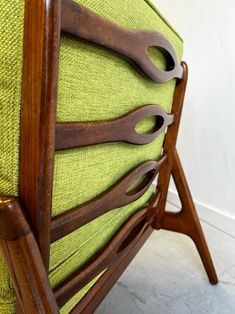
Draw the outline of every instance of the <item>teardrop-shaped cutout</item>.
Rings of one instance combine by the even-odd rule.
[[[152,170],[147,173],[134,181],[128,189],[126,193],[126,196],[132,196],[138,193],[148,186],[152,181],[155,175],[155,172],[156,171]]]
[[[165,49],[161,47],[154,46],[150,46],[149,48],[148,46],[147,52],[149,57],[155,66],[164,71],[170,71],[174,69],[175,65],[175,63],[170,53]]]
[[[135,127],[135,131],[140,135],[145,135],[152,134],[159,130],[163,125],[164,123],[164,119],[162,116],[158,115],[156,116],[152,116],[144,119],[137,123],[137,124]]]
[[[126,238],[122,243],[117,252],[117,254],[118,254],[125,250],[140,233],[143,229],[146,223],[146,218],[144,218],[135,226]]]

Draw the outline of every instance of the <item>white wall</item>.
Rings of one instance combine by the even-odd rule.
[[[222,229],[232,228],[231,224],[227,227],[222,215],[233,224],[235,236],[235,115],[235,0],[224,1],[220,0],[199,0],[195,1],[183,0],[153,0],[156,6],[182,36],[185,42],[184,59],[188,62],[190,73],[188,87],[178,144],[178,148],[194,198],[200,208],[202,207],[201,214],[205,220],[209,220]],[[210,217],[211,214],[218,214],[216,218]]]

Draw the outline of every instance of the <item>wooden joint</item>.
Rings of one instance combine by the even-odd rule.
[[[8,196],[0,196],[0,239],[2,239],[8,241],[14,240],[20,237],[29,233],[30,232],[30,228],[25,218],[18,200],[16,197]]]

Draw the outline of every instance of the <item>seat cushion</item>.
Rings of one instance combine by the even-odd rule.
[[[103,120],[119,117],[134,109],[147,104],[160,104],[168,113],[171,107],[175,85],[175,79],[165,84],[156,84],[145,77],[134,68],[128,61],[102,48],[66,35],[62,35],[60,56],[57,122],[74,121]],[[154,142],[143,146],[139,146],[123,143],[105,144],[59,152],[55,156],[55,163],[53,197],[53,217],[73,207],[88,201],[104,191],[133,167],[144,161],[158,158],[161,152],[164,136],[163,132]],[[23,23],[24,9],[24,0],[2,0],[0,4],[1,45],[0,50],[0,109],[1,113],[0,134],[0,193],[17,195],[18,191],[19,126],[21,101]],[[50,281],[54,287],[80,267],[98,251],[102,248],[128,217],[146,203],[152,194],[151,188],[142,198],[128,206],[113,210],[51,245],[50,272]],[[131,29],[155,29],[163,33],[171,42],[175,48],[179,59],[181,59],[183,46],[181,38],[163,18],[149,1],[139,0],[80,0],[79,2],[113,21],[121,26]],[[15,313],[15,295],[12,287],[1,256],[0,257],[0,313]],[[61,313],[68,313],[90,288],[95,282],[97,277],[81,291],[61,309]],[[165,66],[165,60],[161,53],[155,49],[150,49],[149,53],[153,61],[161,67]],[[153,127],[154,119],[148,119],[138,126],[140,132],[145,132]]]

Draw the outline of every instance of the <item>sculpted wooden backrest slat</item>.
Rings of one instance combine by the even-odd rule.
[[[93,200],[70,210],[52,219],[52,233],[51,240],[53,242],[77,229],[83,225],[115,208],[119,208],[133,202],[139,198],[147,191],[155,177],[160,170],[166,160],[165,156],[159,161],[148,161],[142,164],[131,171],[112,187]],[[141,177],[146,176],[142,182],[132,191],[128,193],[128,190],[137,180],[143,178]]]
[[[81,122],[59,123],[56,124],[56,139],[55,150],[61,150],[98,144],[112,142],[121,142],[121,141],[133,144],[137,144],[141,145],[149,143],[156,139],[168,126],[172,124],[174,120],[174,116],[165,113],[161,106],[157,105],[146,105],[120,118],[113,120],[94,122]],[[136,131],[136,127],[140,121],[154,116],[156,119],[152,132],[144,134],[140,134]]]
[[[95,122],[56,123],[56,110],[58,79],[58,68],[60,37],[61,31],[69,33],[83,39],[93,42],[120,54],[135,64],[147,77],[156,82],[163,83],[175,77],[185,80],[186,67],[179,64],[174,49],[168,40],[161,33],[154,31],[132,31],[126,30],[103,18],[91,11],[69,0],[25,0],[25,19],[23,85],[21,123],[19,196],[23,208],[32,228],[47,272],[49,267],[49,261],[50,243],[53,242],[84,224],[115,207],[123,206],[143,195],[158,172],[168,168],[173,154],[171,150],[165,149],[166,155],[159,161],[150,161],[138,166],[134,171],[129,173],[113,187],[96,199],[57,217],[51,219],[54,155],[56,150],[67,149],[81,146],[92,145],[114,141],[125,141],[133,144],[142,145],[154,140],[167,127],[174,130],[168,134],[165,143],[171,143],[174,150],[175,144],[175,135],[178,131],[182,103],[176,91],[175,96],[173,115],[168,115],[157,105],[146,105],[127,115],[116,120]],[[124,225],[95,259],[84,265],[83,269],[58,287],[55,292],[58,303],[62,305],[79,289],[107,266],[115,273],[115,262],[121,263],[124,270],[125,261],[129,260],[133,253],[128,253],[146,236],[157,212],[159,202],[163,204],[168,183],[168,176],[165,180],[161,174],[161,182],[158,186],[158,193],[153,197],[151,205],[137,213]],[[167,62],[165,71],[158,69],[147,56],[147,48],[151,46],[156,46],[162,50]],[[139,121],[150,116],[154,116],[158,118],[153,134],[139,134],[134,130]],[[147,178],[133,193],[128,195],[126,191],[134,180],[146,174]],[[27,301],[19,300],[17,309],[17,313],[22,313],[21,306],[27,311]],[[52,304],[51,313],[58,313],[58,309],[53,300]],[[108,132],[100,132],[105,127]]]
[[[81,313],[88,314],[92,313],[148,237],[153,229],[161,228],[186,234],[192,238],[198,249],[211,283],[216,284],[218,280],[183,171],[176,149],[176,143],[187,82],[188,70],[184,62],[179,64],[173,47],[163,35],[155,31],[132,31],[124,29],[71,0],[25,0],[24,63],[23,68],[19,184],[19,198],[0,195],[0,244],[17,293],[17,314],[47,313],[58,314],[60,308],[75,294],[96,276],[105,270],[101,277],[71,312],[71,314]],[[125,57],[136,65],[141,72],[155,82],[163,83],[173,78],[178,78],[175,90],[171,114],[167,115],[158,105],[145,105],[121,118],[111,121],[89,122],[56,123],[56,102],[58,83],[58,68],[60,37],[62,31],[100,45]],[[88,202],[52,219],[51,215],[52,207],[53,172],[55,151],[60,150],[115,141],[125,141],[134,144],[142,145],[154,140],[168,126],[163,148],[162,157],[159,161],[147,161],[129,172],[112,187],[95,199]],[[130,217],[120,228],[109,242],[79,270],[53,290],[48,277],[50,244],[115,207],[119,207],[128,204],[143,195],[150,186],[157,173],[158,175],[157,189],[148,204]],[[167,212],[165,208],[169,182],[172,174],[182,203],[182,211],[178,213]],[[154,65],[147,55],[147,48],[155,45],[162,50],[166,60],[166,71],[161,70]],[[158,119],[153,134],[138,134],[135,130],[136,125],[140,120],[155,115]],[[135,180],[145,175],[145,179],[138,186],[132,187]]]
[[[182,78],[182,69],[178,60],[174,49],[168,39],[159,32],[155,31],[132,31],[122,28],[81,5],[78,4],[71,0],[62,0],[62,17],[61,22],[62,30],[70,34],[94,43],[111,50],[129,59],[147,76],[152,80],[158,83],[163,83],[175,78]],[[162,51],[167,61],[166,70],[162,70],[157,67],[148,56],[148,48],[157,47]]]
[[[146,230],[150,226],[153,221],[154,216],[149,214],[150,213],[148,207],[146,207],[130,217],[128,221],[123,224],[119,230],[101,251],[101,252],[94,257],[83,267],[55,289],[55,296],[59,307],[63,306],[73,295],[103,271],[112,265],[115,261],[119,260],[135,245]]]
[[[51,213],[52,187],[54,156],[55,149],[57,144],[59,149],[64,148],[60,141],[60,137],[58,135],[55,145],[56,114],[56,102],[58,79],[58,66],[60,35],[61,26],[60,22],[61,12],[60,1],[25,1],[25,25],[24,58],[22,108],[21,119],[20,165],[19,196],[22,200],[33,228],[41,250],[43,253],[45,265],[48,269],[50,235]],[[156,136],[156,133],[146,137],[134,134],[132,129],[131,136],[126,135],[127,140],[137,142],[142,144]],[[69,14],[71,14],[71,5],[75,12],[79,11],[79,6],[74,3],[62,1],[62,21],[67,18],[65,12],[69,10]],[[163,114],[165,121],[163,128],[172,123],[172,117]],[[146,113],[143,109],[140,113],[142,116],[146,115],[151,108],[146,105]],[[95,14],[91,20],[100,22],[100,18]],[[64,129],[63,125],[58,125],[57,130],[60,135],[61,129]],[[106,20],[107,24],[106,28],[112,24],[115,29],[116,25]],[[122,40],[128,42],[128,37],[123,36]],[[83,11],[89,13],[89,10],[83,8]],[[71,19],[71,27],[73,28],[73,19]],[[89,125],[84,125],[86,130]],[[104,138],[99,141],[109,140]],[[67,20],[66,25],[70,25]],[[125,121],[129,121],[127,117]],[[93,138],[93,145],[95,141]]]

